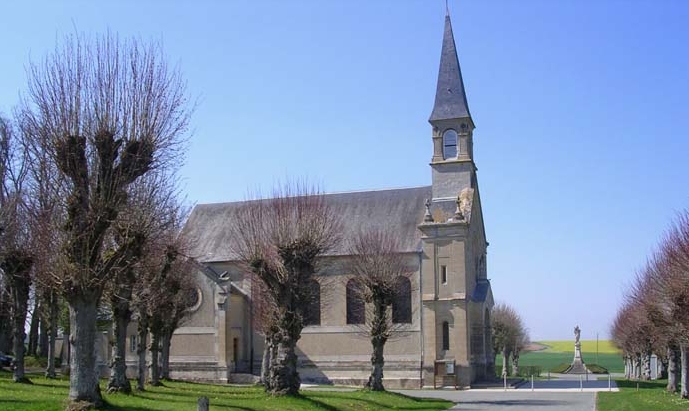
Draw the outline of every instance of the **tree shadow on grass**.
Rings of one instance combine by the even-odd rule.
[[[183,387],[176,386],[156,387],[152,387],[144,391],[133,391],[132,394],[145,399],[154,399],[158,396],[163,397],[189,397],[191,394],[199,396],[208,396],[206,397],[222,396],[229,399],[244,400],[251,400],[265,398],[266,396],[263,390],[235,388],[228,386],[221,386],[216,390],[208,389],[208,385],[198,384],[198,387]],[[120,395],[118,394],[107,394],[110,395]]]
[[[32,380],[34,386],[40,387],[57,388],[65,388],[65,384],[61,384],[54,380],[42,379],[36,379]]]
[[[516,406],[528,407],[530,408],[537,407],[546,407],[544,406],[553,407],[553,406],[562,407],[572,404],[568,401],[556,400],[520,399],[499,399],[497,400],[463,400],[458,403],[463,405],[470,404],[476,405],[507,406],[511,407]]]
[[[299,395],[299,398],[314,405],[317,408],[322,409],[328,411],[339,411],[339,409],[335,407],[317,399],[310,395],[309,396]]]
[[[364,389],[356,391],[339,393],[338,398],[344,400],[348,400],[352,402],[358,402],[367,404],[375,409],[386,409],[393,408],[397,410],[432,410],[443,409],[435,404],[446,404],[451,401],[437,398],[418,398],[404,395],[404,394],[386,391],[380,392],[385,397],[371,398],[367,398],[366,393],[377,395],[372,392]],[[331,406],[317,399],[319,397],[328,398],[332,397],[323,393],[319,393],[312,391],[306,399],[320,406],[326,406],[330,410],[340,410],[338,408]],[[385,401],[390,397],[396,397],[402,400],[413,402],[413,406],[391,405],[389,401]]]
[[[151,408],[144,407],[138,406],[133,407],[131,406],[121,406],[110,404],[108,404],[104,407],[99,410],[112,411],[151,411]],[[228,409],[244,411],[257,411],[253,408],[249,408],[233,405],[230,406],[226,405],[221,405],[219,406],[212,403],[211,400],[210,407],[211,410],[218,409],[221,407],[224,409]],[[194,406],[196,405],[196,401],[194,401]]]

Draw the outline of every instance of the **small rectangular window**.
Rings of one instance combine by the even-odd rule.
[[[447,284],[447,266],[443,265],[441,267],[441,283],[443,284]]]
[[[136,352],[137,348],[137,336],[135,335],[131,335],[130,338],[130,351],[132,352]]]

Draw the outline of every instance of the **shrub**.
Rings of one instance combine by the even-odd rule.
[[[562,363],[557,366],[552,368],[550,371],[550,372],[555,373],[564,373],[570,366],[570,364],[566,363]]]
[[[537,365],[520,365],[519,370],[518,377],[527,377],[534,376],[539,377],[543,371],[542,367]],[[495,365],[496,377],[502,377],[502,365]],[[512,376],[512,367],[508,365],[508,376]]]
[[[522,377],[528,377],[532,376],[539,377],[543,371],[541,366],[533,365],[526,365],[524,366],[520,366],[519,369],[519,376]]]
[[[608,374],[608,370],[604,367],[597,364],[586,364],[586,367],[591,373],[596,374]]]
[[[47,368],[47,362],[48,361],[46,357],[42,357],[26,356],[24,360],[25,360],[25,367],[30,368]],[[61,366],[61,357],[55,357],[55,367],[58,368]]]
[[[47,365],[47,358],[42,357],[26,356],[25,355],[24,361],[25,367],[30,368],[45,368]]]
[[[495,366],[496,376],[498,377],[502,377],[502,367],[501,365],[497,365]],[[508,364],[507,374],[508,376],[511,375],[511,368]]]

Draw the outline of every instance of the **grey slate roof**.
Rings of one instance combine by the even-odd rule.
[[[470,117],[466,96],[459,63],[453,33],[449,15],[446,15],[443,41],[434,107],[430,117],[429,121]]]
[[[349,247],[347,240],[353,238],[362,229],[370,227],[388,227],[399,234],[400,252],[421,252],[421,232],[416,228],[423,220],[425,209],[425,200],[431,198],[431,186],[411,188],[325,194],[326,201],[333,206],[342,218],[344,241],[329,255],[346,255]],[[184,231],[189,237],[192,244],[191,256],[202,262],[236,261],[236,256],[231,252],[233,240],[230,227],[238,209],[247,202],[231,202],[229,203],[201,204],[195,206],[184,227]]]

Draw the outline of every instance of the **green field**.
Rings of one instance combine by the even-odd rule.
[[[559,365],[564,363],[568,364],[572,362],[574,354],[574,346],[573,341],[543,341],[535,343],[546,346],[546,349],[538,351],[521,352],[519,364],[526,366],[540,366],[543,371],[542,375]],[[624,372],[624,365],[621,354],[608,340],[602,340],[598,342],[598,353],[596,353],[596,341],[586,341],[582,340],[582,356],[585,363],[597,364],[608,369],[609,372],[618,373]],[[502,358],[499,354],[496,360],[496,365],[502,365]]]
[[[111,411],[185,411],[196,411],[198,397],[205,396],[210,399],[210,409],[215,411],[228,410],[258,411],[263,410],[328,410],[332,411],[369,410],[392,410],[433,411],[444,410],[453,405],[451,402],[434,399],[419,399],[388,392],[371,392],[360,390],[349,392],[317,391],[302,391],[303,395],[296,398],[279,398],[266,395],[261,387],[243,387],[166,381],[164,387],[148,387],[146,392],[129,395],[118,394],[110,395],[105,394],[105,398],[109,405],[103,409]],[[0,371],[0,410],[25,411],[63,411],[68,392],[68,379],[49,380],[37,375],[30,375],[34,385],[18,384],[11,382],[11,374],[6,371]],[[101,380],[101,391],[105,392],[106,380]]]
[[[615,354],[619,354],[620,350],[613,345],[612,341],[608,340],[580,340],[582,353],[597,353]],[[539,341],[534,343],[539,344],[549,347],[544,351],[553,352],[568,352],[573,354],[574,350],[574,341],[560,340],[555,341],[551,340],[549,341]]]

